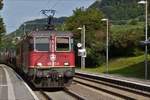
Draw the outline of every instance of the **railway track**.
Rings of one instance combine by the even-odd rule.
[[[86,88],[86,87],[83,86],[75,83],[75,84],[72,85],[72,86],[56,91],[35,91],[35,94],[38,96],[39,100],[104,100],[105,97],[105,100],[117,100],[115,99],[111,99],[115,97],[109,98],[111,97],[107,97],[108,95],[103,96],[100,94],[96,93],[96,92]],[[87,92],[86,93],[86,94],[83,93]],[[89,96],[91,97],[86,97]],[[121,100],[120,98],[119,100]],[[93,95],[94,94],[96,95]]]
[[[51,98],[46,95],[43,91],[34,91],[34,92],[37,96],[39,99],[40,100],[53,100]]]
[[[102,77],[90,75],[80,73],[76,73],[74,80],[76,83],[84,85],[95,89],[99,91],[103,91],[104,92],[115,96],[123,99],[136,100],[134,99],[145,100],[149,100],[150,98],[150,86],[148,85],[141,84],[130,82],[114,79],[106,77]]]
[[[126,80],[124,83],[122,80],[114,80],[110,78],[110,79],[107,77],[101,77],[84,74],[80,73],[76,73],[74,80],[72,85],[68,87],[56,90],[52,91],[54,90],[49,89],[38,91],[40,90],[35,91],[35,93],[39,98],[41,100],[105,100],[103,99],[108,100],[149,100],[150,98],[149,85],[147,85],[129,82],[127,84]],[[143,90],[142,88],[143,86]]]
[[[41,100],[85,100],[85,98],[84,98],[78,94],[74,92],[69,90],[66,88],[60,90],[56,91],[58,90],[54,91],[45,91],[43,90],[39,91],[35,91],[35,93],[39,98]]]

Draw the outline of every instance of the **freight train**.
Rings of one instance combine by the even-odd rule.
[[[5,57],[4,57],[6,61],[14,65],[15,65],[15,69],[20,72],[24,75],[26,79],[33,83],[35,87],[45,88],[60,87],[64,87],[70,85],[72,81],[73,77],[75,73],[75,57],[73,47],[73,34],[70,32],[49,31],[48,31],[34,31],[18,41],[16,47],[16,52],[14,57],[14,53],[12,57],[12,53],[8,51],[5,53]]]
[[[32,31],[26,35],[22,38],[18,38],[18,40],[16,46],[16,50],[6,50],[5,52],[1,53],[1,58],[0,60],[8,64],[8,63],[13,64],[15,70],[16,70],[24,75],[26,79],[32,83],[36,87],[44,88],[63,87],[70,85],[73,79],[73,77],[75,73],[75,57],[73,47],[73,33],[69,32],[60,31],[56,31],[51,23],[52,22],[52,18],[54,14],[54,10],[42,10],[42,14],[46,15],[46,12],[50,12],[53,14],[49,16],[47,14],[48,20],[47,30],[40,30]]]

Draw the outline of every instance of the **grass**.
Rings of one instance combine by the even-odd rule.
[[[109,63],[109,74],[121,75],[122,76],[129,77],[142,78],[143,80],[144,76],[145,69],[144,60],[144,55],[140,55],[142,56],[133,57],[119,58],[110,60]],[[100,66],[95,68],[96,67],[88,68],[84,69],[83,71],[93,72],[100,73],[106,73],[106,65],[104,64]],[[148,70],[149,70],[148,73],[149,71],[148,75],[149,77],[148,77],[150,80],[150,68],[149,68],[150,64],[148,62]],[[149,61],[150,60],[150,56],[148,56]]]

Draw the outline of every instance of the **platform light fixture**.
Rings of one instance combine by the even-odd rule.
[[[109,52],[108,48],[109,50],[108,45],[109,47],[109,41],[108,37],[109,33],[109,22],[107,18],[103,18],[102,20],[101,18],[101,21],[105,21],[106,23],[107,28],[106,37],[106,71],[108,75],[108,64],[109,54],[108,50]]]
[[[139,0],[138,4],[144,4],[145,6],[145,42],[149,41],[148,40],[148,34],[147,36],[148,28],[148,4],[147,0],[144,1],[144,0],[140,1]],[[145,44],[145,79],[147,79],[148,72],[146,71],[148,70],[147,67],[148,59],[147,55],[148,51],[147,48],[147,44]]]

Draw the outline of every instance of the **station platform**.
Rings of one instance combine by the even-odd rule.
[[[3,64],[0,64],[0,100],[39,100],[38,98],[30,88],[24,81],[14,70],[7,66]]]
[[[144,85],[150,87],[150,80],[141,79],[130,77],[125,77],[120,75],[108,74],[99,73],[93,72],[85,71],[78,69],[74,70],[78,73],[86,74],[91,75],[97,76],[100,77],[108,78],[117,80],[124,81],[137,84],[137,83],[141,85]]]

